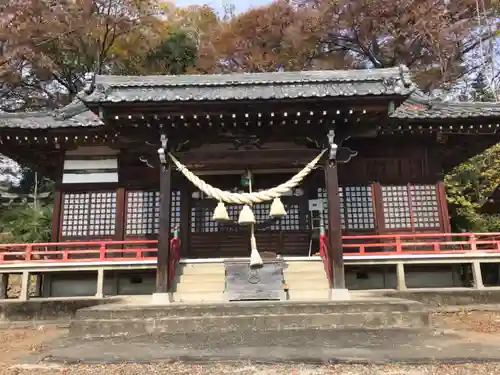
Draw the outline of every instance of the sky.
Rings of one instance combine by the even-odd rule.
[[[182,7],[192,5],[208,5],[214,9],[218,12],[222,12],[225,4],[229,5],[234,4],[237,12],[243,12],[249,9],[249,8],[261,6],[267,4],[271,2],[271,0],[175,0],[175,2],[178,7]]]

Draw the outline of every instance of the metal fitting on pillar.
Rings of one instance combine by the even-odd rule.
[[[335,142],[335,131],[333,130],[329,130],[328,135],[327,133],[329,148],[329,159],[333,161],[334,160],[336,160],[337,156],[338,146]]]
[[[168,143],[168,139],[165,134],[163,134],[160,136],[161,148],[158,149],[158,153],[160,161],[160,163],[164,165],[165,164],[167,163],[166,152]]]

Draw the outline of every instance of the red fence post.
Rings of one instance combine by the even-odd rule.
[[[25,261],[30,261],[32,257],[32,245],[28,245],[26,246]]]
[[[104,261],[106,257],[106,245],[105,243],[101,243],[100,245],[99,254],[99,260]]]
[[[398,235],[396,235],[395,238],[396,248],[396,252],[398,253],[402,253],[403,251],[401,241],[401,237]]]
[[[477,249],[476,236],[473,234],[472,234],[469,239],[471,248],[470,250],[472,251],[476,251]]]

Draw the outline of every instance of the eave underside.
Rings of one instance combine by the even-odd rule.
[[[167,106],[155,102],[130,104],[116,103],[105,106],[99,110],[104,125],[93,126],[67,127],[61,126],[44,129],[0,127],[0,143],[5,154],[24,165],[39,165],[49,170],[55,155],[60,155],[64,150],[76,148],[80,145],[108,145],[115,148],[156,149],[159,144],[159,136],[163,133],[168,135],[171,146],[176,150],[188,150],[208,143],[227,142],[257,142],[293,141],[309,148],[322,148],[325,144],[327,130],[334,127],[339,140],[350,137],[371,138],[375,142],[378,137],[391,137],[395,136],[432,138],[439,143],[445,158],[443,167],[447,170],[500,141],[500,116],[485,116],[470,118],[413,119],[409,118],[399,119],[389,115],[392,103],[396,100],[403,100],[401,96],[380,97],[324,98],[316,100],[302,99],[274,101],[240,101],[209,103],[186,103]]]

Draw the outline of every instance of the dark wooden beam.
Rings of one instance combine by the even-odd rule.
[[[168,293],[171,286],[169,284],[169,271],[170,250],[171,228],[170,222],[171,220],[171,165],[168,163],[160,167],[160,229],[158,239],[157,271],[156,286],[156,293]]]
[[[115,238],[117,241],[121,241],[125,239],[126,215],[125,209],[126,201],[126,193],[125,188],[121,187],[116,190],[116,210],[115,227],[116,229],[115,234]]]
[[[292,109],[309,110],[329,108],[342,109],[349,105],[349,109],[372,110],[384,110],[387,112],[388,102],[393,101],[400,105],[405,99],[400,96],[356,96],[352,97],[344,96],[345,97],[307,98],[300,98],[268,100],[258,100],[252,99],[248,100],[206,101],[162,102],[155,101],[136,103],[125,102],[119,103],[101,103],[100,105],[106,107],[106,117],[111,117],[117,115],[131,114],[135,113],[142,114],[154,113],[179,114],[206,113],[223,113],[250,112],[249,107],[254,112],[276,112],[280,110]],[[90,109],[98,114],[98,107],[91,104]]]
[[[346,289],[344,267],[342,240],[341,217],[341,209],[337,168],[337,162],[334,160],[327,160],[325,166],[325,178],[327,194],[328,218],[328,249],[331,261],[331,265],[332,283],[331,287],[334,289]]]
[[[57,190],[54,195],[54,203],[52,215],[52,223],[51,238],[52,242],[58,242],[60,238],[59,237],[60,231],[62,203],[63,196],[61,191]]]

